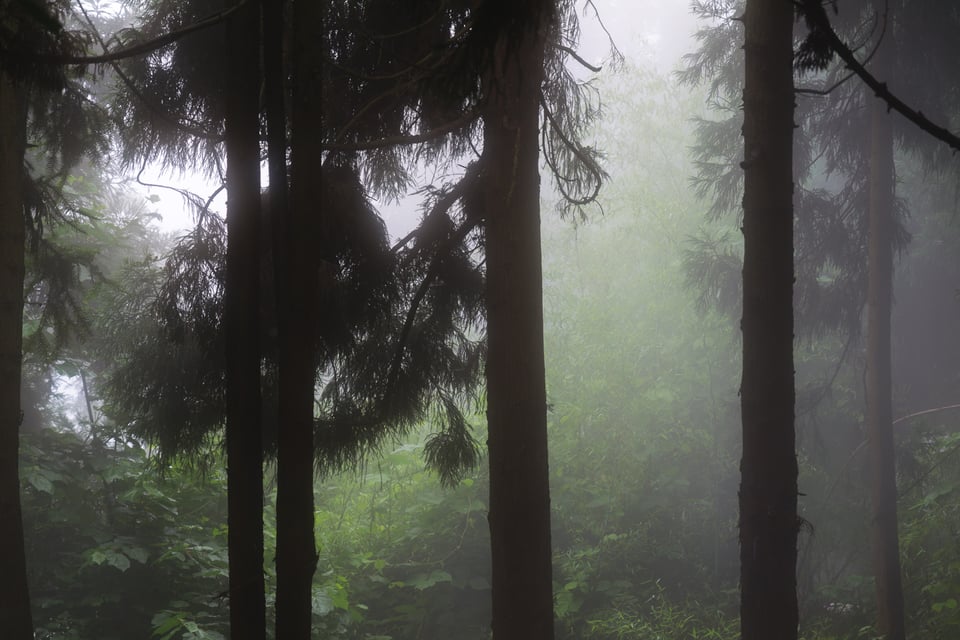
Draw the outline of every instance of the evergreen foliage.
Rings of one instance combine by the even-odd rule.
[[[137,24],[123,27],[59,2],[0,0],[0,66],[29,90],[29,147],[22,175],[27,257],[21,475],[28,567],[38,639],[143,638],[218,640],[229,636],[224,441],[226,223],[210,200],[194,199],[195,225],[170,245],[152,229],[150,206],[97,175],[114,173],[110,155],[135,172],[151,163],[194,168],[221,179],[224,129],[224,23],[232,11],[207,0],[136,2]],[[712,22],[680,76],[689,90],[631,65],[611,79],[583,81],[597,70],[577,56],[577,6],[564,0],[547,26],[545,78],[539,100],[541,157],[558,193],[544,199],[575,218],[572,226],[544,219],[544,305],[556,639],[737,638],[737,350],[730,322],[740,316],[742,246],[735,231],[742,189],[739,146],[741,8],[734,1],[697,1],[693,9]],[[301,345],[315,364],[315,548],[319,558],[311,595],[313,632],[326,639],[490,638],[489,472],[476,466],[484,455],[486,232],[485,86],[502,31],[521,35],[504,2],[337,0],[325,3],[319,47],[321,153],[307,163],[317,183],[306,243],[316,249],[318,315],[313,343]],[[871,98],[803,21],[798,21],[795,229],[799,459],[803,500],[798,572],[801,639],[832,640],[876,636],[862,437],[861,318],[866,280],[867,106]],[[960,559],[949,533],[957,529],[956,330],[955,160],[909,126],[898,126],[898,305],[894,310],[895,423],[905,608],[911,633],[936,640],[956,637]],[[899,0],[894,21],[842,0],[822,5],[832,26],[865,59],[886,34],[895,34],[901,50],[890,87],[909,96],[937,123],[957,124],[952,3]],[[277,585],[276,467],[283,270],[284,198],[264,190],[258,249],[260,377],[267,477],[263,528],[268,622]],[[376,204],[411,190],[422,200],[420,223],[402,239],[391,239]],[[271,152],[286,164],[293,130],[271,128]],[[82,390],[79,409],[66,405],[67,380]],[[279,82],[290,107],[293,74]]]

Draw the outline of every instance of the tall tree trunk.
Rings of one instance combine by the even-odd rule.
[[[904,640],[905,626],[897,525],[897,495],[892,417],[891,348],[891,329],[895,176],[891,115],[883,101],[876,99],[868,92],[867,99],[871,104],[871,144],[870,167],[867,313],[866,430],[869,448],[872,503],[872,544],[879,633],[888,640]],[[888,24],[883,42],[875,55],[874,70],[881,77],[888,77],[893,51],[893,29]]]
[[[317,238],[312,231],[320,213],[315,185],[319,177],[321,153],[320,106],[317,66],[321,59],[318,33],[322,24],[322,2],[294,2],[294,88],[292,109],[292,207],[284,206],[282,229],[283,249],[281,280],[278,289],[280,335],[277,527],[277,639],[309,640],[311,636],[312,604],[311,596],[312,580],[317,560],[314,532],[313,471],[313,426],[315,393],[314,330],[316,323],[317,268],[310,258],[317,248],[310,243]],[[286,181],[271,162],[271,197],[275,181]],[[268,44],[279,54],[280,40],[274,38]]]
[[[19,428],[21,420],[20,395],[22,352],[22,329],[25,238],[22,187],[26,124],[24,104],[19,89],[4,71],[0,70],[0,549],[0,626],[4,637],[13,640],[31,640],[34,636],[27,581],[19,477]]]
[[[259,185],[259,4],[247,1],[227,23],[227,49],[228,53],[226,123],[227,171],[227,255],[224,318],[226,338],[226,424],[228,483],[228,530],[231,639],[236,640],[263,640],[266,631],[263,562],[263,497],[262,438],[260,420],[260,358],[258,341],[260,192]]]
[[[539,197],[538,138],[539,99],[543,70],[545,22],[552,19],[552,2],[538,0],[513,4],[503,10],[505,22],[493,54],[493,64],[485,80],[488,105],[484,118],[484,166],[486,199],[487,355],[487,410],[489,435],[490,493],[489,519],[492,559],[493,627],[495,640],[550,640],[553,636],[552,565],[544,367]]]
[[[745,12],[744,161],[745,178],[743,208],[744,259],[743,274],[743,371],[741,394],[743,441],[740,496],[741,626],[743,640],[788,640],[797,638],[798,612],[796,589],[798,469],[795,450],[793,340],[793,213],[792,146],[794,101],[792,63],[793,3],[776,0],[748,0]]]

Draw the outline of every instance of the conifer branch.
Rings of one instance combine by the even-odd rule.
[[[604,176],[603,172],[580,144],[574,142],[565,134],[548,105],[545,97],[541,94],[540,103],[547,120],[555,133],[563,143],[594,177],[595,181],[592,191],[589,195],[579,198],[568,192],[558,179],[558,187],[566,200],[572,204],[582,206],[595,201],[602,187]],[[562,180],[567,178],[559,172],[555,164],[545,151],[543,155],[555,176]]]
[[[465,174],[451,189],[439,197],[431,208],[430,213],[426,215],[422,223],[393,245],[390,252],[395,254],[415,238],[424,235],[424,225],[426,221],[437,216],[444,215],[456,201],[464,197],[474,185],[480,173],[478,163],[473,163],[468,166]]]
[[[397,383],[404,354],[417,312],[429,288],[439,274],[443,259],[450,250],[464,239],[470,231],[476,227],[480,221],[476,219],[466,221],[442,246],[437,248],[437,252],[434,256],[423,279],[413,297],[399,336],[385,387],[383,403],[385,404]],[[449,201],[448,206],[453,202]]]
[[[873,90],[876,96],[886,102],[889,110],[895,110],[922,130],[951,147],[955,152],[960,151],[960,137],[929,120],[920,110],[914,109],[891,92],[886,83],[879,80],[870,73],[856,57],[852,51],[839,37],[833,29],[825,11],[819,3],[807,0],[794,2],[798,9],[806,19],[811,28],[816,30],[829,46],[864,83]]]
[[[557,43],[554,47],[565,53],[571,57],[582,66],[595,73],[599,73],[602,72],[602,67],[593,65],[588,62],[571,48]]]
[[[151,110],[169,123],[187,133],[202,139],[217,141],[221,141],[224,136],[214,134],[202,129],[198,123],[185,124],[178,116],[169,113],[161,107],[150,100],[144,94],[123,71],[117,61],[109,62],[114,71],[130,92]],[[76,1],[94,37],[106,53],[109,49],[105,41],[93,22],[81,0]]]
[[[62,65],[93,65],[110,63],[129,58],[147,54],[170,44],[189,34],[214,26],[224,21],[250,0],[240,0],[234,6],[211,15],[197,22],[159,36],[147,41],[114,51],[92,56],[65,54],[42,54],[20,50],[0,49],[0,57],[21,58],[45,64]]]
[[[416,134],[389,136],[377,139],[353,143],[322,143],[322,149],[329,151],[360,151],[381,149],[387,147],[413,145],[433,140],[444,136],[468,125],[479,117],[479,110],[472,110],[466,112],[458,118],[432,129]]]

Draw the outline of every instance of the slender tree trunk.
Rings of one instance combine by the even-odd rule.
[[[892,422],[891,331],[895,173],[891,116],[884,102],[867,95],[871,105],[871,134],[867,305],[866,430],[869,447],[872,496],[872,545],[879,632],[888,640],[905,640],[905,626],[899,553],[894,439]],[[892,29],[888,25],[883,42],[874,58],[875,72],[882,77],[888,77],[893,43]]]
[[[486,201],[487,355],[487,389],[490,479],[490,523],[492,562],[493,626],[495,640],[549,640],[553,638],[552,562],[544,370],[538,157],[539,95],[543,72],[545,23],[552,18],[552,3],[542,0],[512,4],[504,13],[505,24],[493,55],[493,66],[486,79],[488,107],[484,117],[484,165]]]
[[[798,469],[795,450],[793,340],[793,268],[792,145],[794,100],[792,65],[793,3],[777,0],[748,0],[745,12],[744,173],[743,362],[741,397],[743,440],[740,497],[741,627],[743,640],[789,640],[797,638],[798,614],[796,591]]]
[[[31,640],[34,636],[27,581],[19,477],[19,429],[21,421],[20,387],[21,381],[23,292],[25,247],[22,187],[26,124],[24,104],[19,90],[4,71],[0,70],[0,549],[0,627],[3,637],[13,640]]]
[[[263,520],[262,438],[260,420],[260,358],[258,341],[260,192],[259,185],[259,4],[248,1],[227,23],[228,79],[226,118],[227,176],[227,256],[224,319],[226,338],[226,424],[228,483],[228,530],[231,640],[263,640],[266,631],[263,562]]]
[[[284,206],[282,232],[284,258],[280,261],[282,281],[278,287],[280,338],[277,526],[277,637],[292,640],[309,640],[311,636],[312,604],[311,596],[312,580],[317,560],[314,532],[313,459],[313,432],[315,377],[314,348],[316,319],[317,269],[310,257],[317,250],[310,242],[317,237],[311,230],[319,211],[316,184],[321,156],[320,105],[316,65],[321,60],[318,34],[322,24],[322,2],[294,2],[294,73],[292,155],[292,207]],[[275,181],[286,180],[271,163],[271,196]],[[273,37],[269,43],[279,56],[280,39]]]

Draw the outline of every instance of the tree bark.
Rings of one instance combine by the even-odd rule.
[[[489,437],[490,491],[489,519],[492,557],[493,629],[496,640],[548,640],[553,638],[552,563],[544,369],[538,161],[539,94],[543,73],[545,23],[552,18],[552,3],[542,0],[512,4],[501,10],[505,21],[493,53],[493,64],[484,80],[488,103],[484,117],[483,175],[486,198],[487,358],[487,412]]]
[[[226,343],[226,426],[228,481],[228,530],[231,639],[236,640],[263,640],[266,631],[263,562],[263,520],[262,438],[260,420],[260,359],[258,339],[259,291],[260,168],[259,163],[259,4],[249,1],[231,16],[227,25],[227,47],[228,55],[226,109],[227,187],[227,255],[224,312]]]
[[[874,98],[871,91],[866,93],[871,106],[871,131],[868,257],[866,394],[866,431],[869,448],[872,504],[872,549],[879,633],[888,640],[905,640],[905,627],[899,553],[895,456],[892,419],[891,328],[893,270],[893,248],[895,173],[891,116],[885,103]],[[889,75],[893,41],[892,28],[888,27],[882,45],[876,52],[874,62],[876,72],[882,76]]]
[[[793,340],[793,212],[792,145],[794,100],[792,65],[793,6],[779,0],[748,0],[745,12],[744,161],[745,178],[743,208],[744,259],[743,274],[743,373],[741,391],[743,441],[740,496],[741,630],[743,640],[789,640],[797,638],[798,612],[796,589],[798,469],[795,450]]]
[[[0,549],[0,624],[4,637],[13,640],[31,640],[34,636],[26,572],[19,474],[19,430],[21,419],[20,391],[22,355],[22,329],[25,237],[22,193],[23,165],[26,137],[26,113],[20,90],[4,71],[0,70],[0,222]]]
[[[280,330],[277,525],[277,611],[276,637],[294,640],[309,640],[311,636],[312,606],[311,589],[317,558],[314,533],[313,442],[315,375],[314,353],[316,317],[317,267],[310,257],[318,250],[312,243],[318,235],[312,231],[321,213],[315,186],[320,173],[321,109],[316,66],[321,59],[318,32],[322,23],[322,2],[297,2],[293,4],[294,44],[293,55],[294,73],[291,152],[291,182],[292,206],[272,213],[282,216],[283,257],[275,264],[282,265],[278,292]],[[274,181],[286,180],[275,168],[271,175],[271,196],[273,201]],[[279,48],[280,41],[268,43]]]

